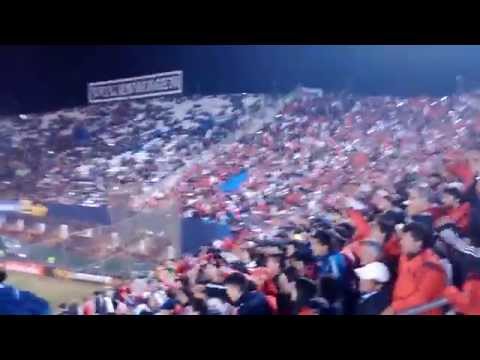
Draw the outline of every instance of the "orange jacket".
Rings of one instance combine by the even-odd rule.
[[[408,259],[406,255],[401,255],[399,262],[398,277],[394,286],[392,307],[395,312],[400,312],[409,308],[425,304],[434,300],[442,296],[443,292],[447,285],[447,276],[443,268],[437,255],[431,249],[426,249],[412,259]],[[425,313],[422,315],[439,315],[443,312],[438,308]]]
[[[347,209],[347,215],[350,219],[355,228],[355,232],[353,237],[353,241],[358,241],[365,240],[369,236],[371,232],[371,228],[369,224],[360,212],[352,209]]]
[[[346,214],[349,218],[352,224],[355,228],[355,232],[352,239],[352,242],[344,247],[341,252],[352,262],[354,262],[356,257],[359,257],[360,241],[366,240],[371,233],[371,227],[370,225],[361,213],[362,212],[352,209],[347,209]]]
[[[447,287],[444,292],[444,295],[457,311],[465,315],[480,315],[480,276],[474,276],[476,277],[471,277],[464,282],[462,289],[462,291],[458,290],[456,287],[452,286]]]

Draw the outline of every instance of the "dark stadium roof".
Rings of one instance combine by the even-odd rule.
[[[466,79],[478,79],[477,66],[480,55],[480,46],[310,46],[262,45],[202,46],[4,46],[0,47],[1,78],[0,87],[0,113],[37,112],[86,104],[86,83],[173,70],[185,70],[185,93],[199,92],[206,94],[216,93],[288,91],[298,84],[334,90],[349,88],[359,92],[376,94],[411,95],[423,93],[438,95],[451,93],[455,88],[455,76],[462,73]]]

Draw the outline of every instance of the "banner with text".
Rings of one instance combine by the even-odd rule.
[[[181,94],[183,91],[183,71],[174,71],[172,72],[155,74],[151,75],[131,78],[92,83],[88,83],[88,97],[89,103],[96,103],[121,100],[137,99],[151,97],[157,97],[167,95]]]

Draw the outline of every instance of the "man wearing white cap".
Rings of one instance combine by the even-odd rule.
[[[356,315],[379,315],[388,307],[391,302],[391,289],[387,284],[390,279],[390,273],[386,265],[380,262],[373,262],[355,270],[355,272],[359,279],[359,288],[361,295],[357,304],[355,312]]]

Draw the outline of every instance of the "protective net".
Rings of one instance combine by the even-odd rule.
[[[140,209],[132,208],[139,195],[111,193],[109,197],[109,209],[112,225],[89,228],[70,234],[65,242],[63,255],[58,262],[87,273],[99,273],[113,275],[124,275],[128,276],[137,272],[144,272],[153,268],[155,264],[169,257],[177,255],[181,252],[180,214],[176,198],[155,198]]]
[[[112,192],[108,197],[109,201],[108,207],[100,208],[76,207],[62,206],[63,216],[50,215],[40,219],[24,215],[14,214],[3,220],[11,225],[1,227],[0,255],[5,258],[23,260],[57,267],[83,273],[116,276],[129,276],[133,274],[146,272],[163,259],[177,255],[181,252],[180,214],[177,199],[154,197],[140,209],[134,209],[135,201],[139,201],[139,195],[125,193]],[[110,225],[99,225],[98,223],[85,221],[88,217],[97,220],[103,217],[110,219]],[[72,215],[84,215],[80,220]],[[70,210],[72,214],[64,214]]]

